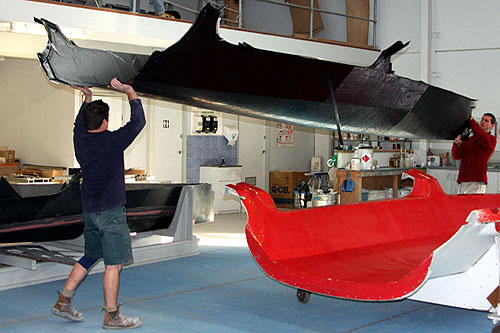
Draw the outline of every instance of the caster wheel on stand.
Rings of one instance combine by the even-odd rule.
[[[299,303],[303,303],[304,304],[308,302],[310,298],[311,292],[306,291],[301,289],[297,289],[297,299]]]

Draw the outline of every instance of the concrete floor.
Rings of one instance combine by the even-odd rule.
[[[120,301],[124,303],[122,310],[127,315],[141,316],[144,326],[134,331],[169,332],[379,332],[491,332],[492,326],[485,312],[471,311],[406,300],[394,302],[376,303],[348,301],[313,294],[308,304],[301,304],[296,301],[296,290],[276,282],[267,277],[255,263],[247,247],[243,232],[246,219],[244,214],[217,215],[215,223],[194,226],[195,233],[200,239],[200,255],[123,269],[121,277]],[[74,299],[74,304],[86,317],[85,322],[75,323],[51,315],[50,310],[57,297],[56,291],[62,289],[63,281],[57,281],[8,290],[0,291],[0,331],[17,332],[74,332],[101,331],[102,317],[102,273],[89,275],[79,288]]]

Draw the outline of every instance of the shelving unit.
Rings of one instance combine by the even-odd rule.
[[[401,181],[401,175],[408,168],[383,168],[385,169],[365,170],[361,170],[357,171],[341,169],[338,170],[336,176],[336,190],[340,197],[339,203],[344,204],[358,202],[362,201],[362,189],[375,190],[381,190],[385,188],[393,188],[393,197],[396,198],[398,194],[398,189],[403,185]],[[342,185],[347,179],[349,173],[349,180],[353,182],[353,186],[352,191],[346,191],[342,190]]]
[[[372,138],[375,136],[361,135],[356,135],[357,138],[349,137],[353,134],[347,132],[348,136],[345,140],[343,138],[344,146],[351,146],[354,150],[354,146],[358,146],[362,142],[366,142],[370,144],[374,148],[380,145],[382,150],[399,149],[401,148],[412,149],[412,141],[401,139],[391,140],[387,138],[383,137],[378,137],[375,139]],[[339,140],[334,133],[332,137],[332,151],[338,147],[337,143]],[[400,145],[400,147],[393,148],[393,144]]]

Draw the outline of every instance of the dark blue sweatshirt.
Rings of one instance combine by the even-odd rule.
[[[82,195],[83,212],[99,212],[120,206],[125,204],[125,192],[123,151],[130,145],[146,124],[143,108],[140,99],[130,100],[131,112],[130,121],[118,130],[112,132],[107,130],[99,133],[89,133],[84,124],[82,112],[87,103],[83,103],[77,116],[74,129],[74,144],[75,154],[83,172]]]

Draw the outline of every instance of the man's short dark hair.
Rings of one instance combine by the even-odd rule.
[[[494,115],[491,113],[484,113],[484,116],[489,116],[491,119],[491,123],[493,126],[496,122],[496,119]]]
[[[88,130],[95,130],[100,128],[104,119],[108,120],[109,112],[109,105],[101,100],[97,100],[89,103],[83,110],[83,120],[85,125]]]

